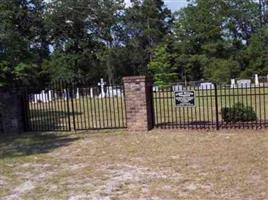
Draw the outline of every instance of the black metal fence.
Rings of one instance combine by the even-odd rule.
[[[193,85],[175,84],[167,87],[153,87],[154,122],[156,127],[160,128],[205,129],[236,128],[268,128],[267,110],[268,106],[268,86],[240,85],[236,87],[232,87],[227,85]],[[108,129],[119,129],[127,127],[124,89],[122,85],[106,86],[102,85],[98,86],[90,86],[90,83],[81,81],[73,83],[62,82],[58,82],[45,86],[25,89],[23,95],[24,121],[25,131],[60,131],[83,130]],[[184,99],[177,96],[182,92],[191,93],[194,97],[190,104],[185,104]]]
[[[112,86],[92,87],[88,82],[77,82],[73,83],[61,82],[57,82],[47,86],[35,88],[28,88],[24,92],[24,96],[23,100],[24,106],[25,131],[61,131],[82,130],[105,129],[126,128],[126,119],[124,95],[124,91],[123,86]]]
[[[241,85],[236,87],[232,87],[227,85],[214,85],[214,84],[202,86],[190,85],[185,86],[182,84],[177,84],[167,87],[154,87],[153,91],[155,126],[161,128],[209,129],[232,128],[268,128],[268,122],[266,109],[268,109],[268,86],[263,85],[259,86],[249,85]],[[181,91],[193,92],[194,96],[194,106],[184,105],[185,106],[176,105],[176,94]]]
[[[0,133],[3,133],[3,125],[2,118],[2,114],[0,112]]]

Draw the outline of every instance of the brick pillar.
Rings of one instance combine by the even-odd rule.
[[[143,76],[135,76],[133,77],[126,77],[123,79],[124,83],[125,93],[126,106],[127,120],[127,126],[129,131],[131,132],[148,131],[152,129],[153,127],[153,120],[154,120],[152,100],[152,81],[150,78]]]
[[[16,91],[12,91],[8,90],[0,89],[0,132],[2,132],[5,134],[17,134],[22,132],[23,131],[23,127],[22,108],[21,100],[19,96],[20,95],[17,95]]]

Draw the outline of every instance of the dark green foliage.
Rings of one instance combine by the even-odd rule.
[[[230,79],[238,77],[240,72],[240,67],[238,62],[231,59],[230,60],[224,59],[211,58],[210,60],[204,68],[204,78],[207,80],[217,83],[229,83]]]
[[[176,81],[195,81],[204,80],[223,83],[228,83],[231,78],[251,78],[253,74],[268,75],[268,45],[267,2],[262,0],[261,9],[257,1],[249,0],[189,0],[189,5],[172,15],[171,11],[166,7],[163,0],[131,0],[131,6],[126,7],[123,0],[53,0],[49,1],[41,0],[0,0],[0,85],[28,84],[60,79],[75,79],[86,78],[94,83],[102,77],[111,83],[118,82],[123,76],[151,74],[158,85],[164,85]]]
[[[0,72],[0,85],[28,84],[39,79],[39,74],[41,71],[41,66],[43,59],[47,57],[49,53],[48,49],[47,34],[43,17],[45,6],[44,0],[27,1],[25,0],[1,0],[0,3]]]
[[[247,106],[241,103],[237,103],[232,106],[234,107],[228,108],[222,108],[222,116],[224,121],[227,122],[246,122],[255,121],[257,120],[257,116],[255,111],[254,111],[253,107]]]
[[[165,63],[169,63],[170,69],[164,69],[168,71],[176,71],[181,81],[195,81],[204,80],[222,83],[229,83],[231,78],[251,78],[256,73],[263,75],[267,75],[267,45],[268,29],[264,25],[261,29],[259,6],[257,2],[250,0],[192,0],[188,6],[177,12],[173,26],[173,34],[169,38],[169,43],[172,43],[171,48],[164,53],[169,60],[165,60]],[[155,53],[157,53],[162,45],[167,44],[165,40],[159,47],[155,48]],[[154,63],[160,60],[156,57],[150,62]],[[163,62],[162,66],[165,66]]]
[[[262,29],[258,30],[258,32],[252,35],[252,37],[250,41],[250,44],[245,52],[248,57],[247,57],[249,65],[244,71],[243,74],[245,76],[253,74],[267,75],[268,73],[268,27],[263,27]]]
[[[142,1],[138,0],[133,0],[132,2],[133,6],[126,9],[126,13],[124,18],[126,27],[126,32],[128,36],[126,43],[126,49],[127,56],[129,60],[129,65],[128,67],[132,70],[130,71],[133,75],[146,74],[147,72],[147,67],[148,63],[152,60],[153,54],[152,52],[155,47],[163,41],[163,39],[170,31],[172,19],[171,15],[171,11],[165,7],[163,0],[146,0]]]
[[[176,72],[176,68],[174,67],[173,69],[171,66],[170,57],[169,59],[170,54],[167,53],[167,50],[168,46],[166,45],[164,45],[157,48],[156,47],[154,54],[153,59],[149,64],[149,68],[150,72],[154,74],[154,78],[155,84],[159,86],[168,85],[169,83],[178,81],[178,76]]]

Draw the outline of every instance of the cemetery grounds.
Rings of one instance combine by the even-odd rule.
[[[19,199],[23,200],[36,199],[71,199],[115,200],[138,199],[171,200],[175,199],[186,200],[268,200],[268,130],[224,130],[217,132],[171,130],[167,131],[155,130],[149,133],[143,133],[129,134],[124,131],[112,131],[65,133],[37,133],[27,134],[16,137],[0,138],[0,199],[6,200]]]
[[[72,106],[73,111],[70,111],[70,103],[63,99],[59,99],[48,103],[29,103],[30,112],[29,117],[34,130],[42,130],[47,127],[53,127],[49,130],[54,130],[61,129],[68,121],[73,122],[73,118],[75,118],[76,128],[79,129],[88,129],[86,127],[90,127],[93,129],[97,129],[101,127],[124,127],[126,126],[125,122],[126,118],[124,96],[99,98],[98,96],[92,97],[85,95],[86,96],[81,95],[78,100],[77,98],[72,99]],[[215,121],[216,115],[215,90],[195,90],[195,102],[196,106],[187,108],[176,108],[175,103],[175,97],[173,92],[162,90],[164,91],[154,92],[153,95],[154,108],[156,119],[156,123],[166,122],[173,123],[178,123],[178,121]],[[268,92],[268,88],[264,87],[256,88],[242,88],[244,89],[235,88],[231,89],[219,88],[217,92],[219,105],[218,109],[220,113],[219,120],[222,122],[221,109],[225,107],[230,107],[237,103],[242,103],[246,106],[251,106],[256,113],[258,121],[268,118],[268,100],[267,96]]]

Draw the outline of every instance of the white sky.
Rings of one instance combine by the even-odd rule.
[[[164,1],[168,8],[172,10],[173,11],[175,11],[181,8],[186,6],[187,5],[187,1],[185,0],[164,0]],[[127,5],[131,4],[130,3],[130,0],[125,0]]]
[[[168,7],[169,8],[173,11],[179,10],[181,8],[186,6],[187,4],[186,0],[165,0],[165,2]]]
[[[175,11],[181,8],[186,6],[187,4],[186,0],[164,0],[164,1],[168,8],[172,10],[173,11]],[[125,0],[126,4],[128,5],[130,4],[130,0]],[[51,0],[45,0],[48,2]]]

